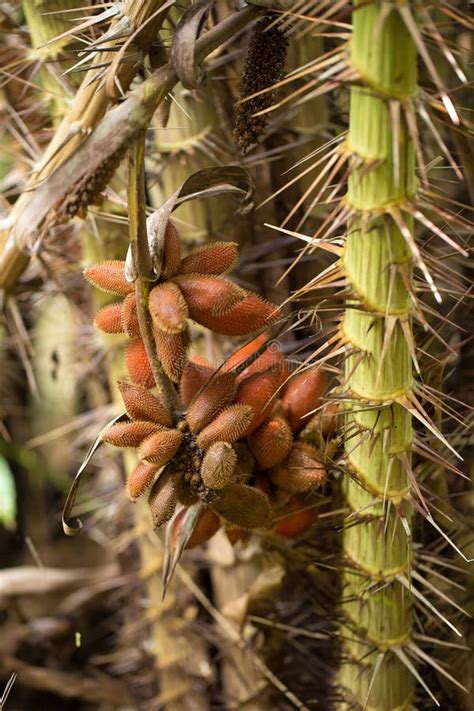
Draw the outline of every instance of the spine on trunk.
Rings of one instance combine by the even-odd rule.
[[[343,660],[339,677],[340,690],[344,700],[340,708],[360,708],[384,711],[412,709],[414,678],[404,662],[404,645],[410,641],[412,623],[410,594],[399,578],[409,579],[411,562],[410,509],[407,499],[412,485],[408,473],[413,438],[411,414],[395,400],[408,394],[414,385],[410,349],[412,256],[404,236],[391,214],[415,192],[415,152],[404,117],[403,104],[416,94],[416,48],[397,10],[382,14],[379,3],[358,2],[353,21],[350,62],[362,80],[351,90],[350,123],[348,142],[352,165],[348,186],[347,206],[351,211],[342,261],[350,292],[341,326],[342,337],[346,346],[345,385],[349,398],[344,425],[346,466],[349,473],[344,480],[344,494],[351,513],[342,539],[346,565],[343,577]]]

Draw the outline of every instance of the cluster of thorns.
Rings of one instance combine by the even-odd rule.
[[[291,376],[289,364],[267,332],[260,335],[232,355],[219,369],[201,357],[187,357],[190,344],[189,320],[220,334],[239,337],[254,334],[271,325],[279,315],[278,308],[222,276],[237,260],[237,245],[221,241],[195,250],[183,258],[177,230],[169,223],[166,231],[162,273],[149,293],[148,308],[157,355],[167,376],[179,387],[181,410],[173,413],[154,391],[155,381],[140,331],[134,285],[125,278],[125,261],[106,261],[88,268],[84,274],[94,286],[124,298],[98,312],[94,324],[105,333],[127,333],[126,364],[129,380],[118,383],[128,420],[114,423],[102,433],[102,440],[115,446],[137,448],[139,463],[128,478],[127,489],[132,501],[147,493],[154,525],[158,527],[171,520],[173,535],[178,534],[194,504],[202,506],[186,547],[206,542],[223,525],[231,542],[246,538],[251,530],[266,529],[288,537],[298,536],[315,522],[311,499],[327,475],[317,448],[307,440],[317,427],[319,433],[327,431],[319,414],[310,414],[318,407],[323,389],[323,372],[315,368]]]

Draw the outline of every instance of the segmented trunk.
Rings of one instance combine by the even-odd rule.
[[[349,221],[343,263],[351,294],[342,323],[342,335],[347,347],[345,372],[350,404],[345,404],[345,456],[350,476],[345,476],[345,498],[352,515],[346,522],[343,543],[347,566],[343,578],[343,659],[339,680],[344,700],[340,707],[403,711],[412,707],[413,677],[403,662],[403,645],[409,641],[411,627],[410,594],[396,576],[409,578],[411,559],[410,539],[407,535],[411,515],[405,500],[411,485],[407,472],[413,437],[411,415],[393,400],[411,391],[413,378],[409,342],[411,299],[409,291],[412,271],[411,255],[404,238],[390,214],[390,210],[412,196],[415,190],[415,166],[414,149],[404,117],[403,102],[416,93],[416,50],[397,10],[388,10],[385,3],[366,4],[359,0],[353,18],[351,61],[363,83],[351,89],[349,145],[354,169],[349,179],[347,202],[353,213]]]

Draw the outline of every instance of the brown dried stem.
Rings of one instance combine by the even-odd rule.
[[[145,131],[140,131],[135,138],[129,151],[128,207],[129,217],[129,234],[132,256],[137,277],[135,283],[137,302],[137,307],[140,330],[151,366],[156,384],[168,408],[172,411],[176,411],[178,403],[177,396],[174,386],[166,375],[156,355],[148,306],[148,300],[150,285],[147,275],[151,274],[151,257],[149,251],[146,224],[145,179],[144,170],[144,147]]]
[[[30,200],[22,199],[16,213],[15,226],[4,247],[0,260],[0,289],[11,290],[27,266],[31,256],[26,247],[36,237],[41,239],[45,221],[51,211],[61,205],[64,199],[73,192],[79,181],[87,176],[92,176],[103,163],[123,148],[137,132],[147,127],[154,113],[161,102],[169,93],[177,82],[178,78],[171,64],[168,63],[154,72],[147,80],[129,94],[128,98],[109,112],[61,165],[40,184],[33,193],[28,193]],[[195,60],[198,64],[209,54],[251,21],[259,12],[257,8],[247,7],[241,11],[233,13],[197,41],[195,47]]]

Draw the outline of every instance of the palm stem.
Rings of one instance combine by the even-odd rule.
[[[344,658],[339,679],[344,698],[341,708],[363,708],[384,711],[412,708],[413,676],[403,661],[403,649],[411,637],[411,599],[397,576],[409,578],[411,565],[410,510],[406,500],[412,486],[408,474],[413,433],[410,413],[396,400],[410,394],[413,382],[410,348],[406,335],[411,329],[411,297],[409,291],[413,261],[403,233],[390,214],[415,192],[415,167],[414,150],[403,112],[403,104],[416,94],[416,49],[396,8],[383,16],[378,3],[356,3],[351,48],[351,63],[361,76],[361,84],[352,88],[348,145],[353,169],[349,180],[347,202],[352,212],[342,261],[351,292],[342,323],[342,337],[347,346],[346,385],[351,401],[345,421],[345,453],[348,472],[344,485],[347,504],[351,511],[342,543],[348,566],[343,576]]]

